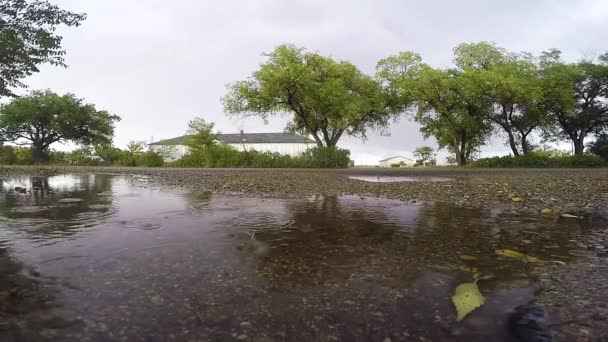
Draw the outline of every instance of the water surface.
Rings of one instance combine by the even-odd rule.
[[[462,209],[439,203],[410,205],[400,201],[348,197],[317,197],[290,199],[215,195],[205,192],[182,192],[156,188],[145,179],[86,174],[45,178],[24,177],[4,180],[0,200],[0,275],[0,339],[75,341],[197,341],[201,340],[304,341],[399,341],[418,340],[449,341],[511,341],[504,319],[509,310],[534,298],[536,265],[495,255],[497,249],[512,249],[545,260],[569,263],[586,252],[576,240],[593,230],[598,221],[513,216],[497,211]],[[480,272],[479,288],[487,299],[485,305],[459,323],[451,299],[455,286],[472,281],[472,268]],[[16,186],[28,188],[26,194],[13,190]]]
[[[359,180],[367,182],[383,183],[402,182],[408,182],[431,181],[435,182],[438,181],[449,181],[454,180],[448,177],[426,176],[399,176],[369,175],[363,175],[361,176],[348,176],[349,179]]]

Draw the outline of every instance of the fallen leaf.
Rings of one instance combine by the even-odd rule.
[[[496,250],[496,254],[502,256],[513,258],[532,263],[540,263],[544,261],[540,259],[535,257],[528,256],[522,253],[513,250],[507,249]]]
[[[452,300],[456,308],[457,312],[457,321],[461,321],[464,317],[477,308],[484,304],[485,300],[484,296],[480,292],[476,282],[471,283],[464,283],[456,287]]]
[[[550,209],[546,208],[541,211],[542,214],[559,214],[559,210],[554,209]]]
[[[565,262],[557,260],[554,260],[551,262],[564,266],[567,264]]]
[[[574,215],[568,214],[562,214],[561,217],[566,218],[579,218],[579,217]]]
[[[511,197],[511,200],[514,202],[523,202],[523,199],[519,197]]]
[[[478,258],[473,256],[466,255],[462,255],[459,257],[463,260],[473,261],[478,260]]]

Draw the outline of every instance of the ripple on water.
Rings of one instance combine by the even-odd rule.
[[[135,229],[145,231],[151,231],[161,229],[162,225],[157,220],[145,219],[136,219],[132,220],[125,220],[117,222],[123,227],[130,229]]]

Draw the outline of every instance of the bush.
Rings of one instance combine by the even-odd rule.
[[[390,164],[390,167],[394,168],[398,168],[401,167],[401,164],[397,163],[393,163],[395,164]]]
[[[588,145],[589,151],[594,154],[602,158],[607,161],[608,161],[608,133],[602,133],[597,137],[596,141],[593,142]]]
[[[349,150],[330,147],[317,147],[308,150],[300,156],[295,158],[296,164],[297,167],[310,168],[345,168],[349,166],[350,158],[350,152]]]
[[[4,146],[0,148],[0,164],[10,165],[13,164],[21,165],[32,164],[34,163],[33,155],[30,148],[11,146]]]
[[[299,157],[293,157],[277,153],[259,152],[254,150],[241,152],[225,145],[216,145],[203,149],[192,151],[174,162],[169,163],[170,166],[181,167],[234,168],[287,168],[291,167],[312,168],[339,168],[348,167],[350,151],[346,150],[331,148],[314,148],[307,151]]]
[[[471,163],[470,167],[489,168],[562,168],[573,167],[571,168],[599,167],[607,165],[606,161],[595,155],[590,154],[576,155],[571,155],[566,153],[546,152],[540,151],[525,155],[515,156],[508,156],[483,158]]]

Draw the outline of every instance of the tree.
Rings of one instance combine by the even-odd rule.
[[[42,162],[47,156],[47,152],[50,145],[57,142],[71,142],[86,146],[90,146],[111,143],[114,131],[114,122],[119,121],[120,118],[105,111],[98,111],[94,105],[85,103],[71,94],[59,95],[49,91],[34,91],[30,95],[15,99],[11,102],[0,107],[0,125],[4,139],[19,144],[30,144],[36,162]]]
[[[513,57],[504,48],[497,47],[495,43],[482,41],[483,42],[471,43],[462,43],[453,49],[454,55],[454,64],[461,70],[473,69],[474,70],[488,70],[495,66],[506,62]]]
[[[393,97],[402,98],[403,102],[393,100],[387,103],[396,106],[393,111],[402,112],[414,104],[416,108],[415,120],[422,125],[421,130],[425,138],[434,137],[441,148],[446,148],[454,154],[459,165],[465,165],[472,154],[483,143],[492,129],[487,122],[487,114],[491,105],[487,92],[487,86],[479,82],[479,73],[483,70],[503,61],[503,53],[497,51],[493,44],[483,42],[475,44],[462,44],[454,49],[455,54],[454,59],[457,69],[446,70],[436,69],[422,63],[419,55],[409,52],[402,53],[381,60],[378,64],[378,75],[387,89],[389,100]]]
[[[127,144],[126,148],[126,152],[132,155],[139,155],[144,153],[146,148],[146,146],[145,142],[141,141],[131,141]]]
[[[66,53],[61,49],[62,37],[56,33],[56,28],[61,25],[70,26],[78,26],[86,18],[86,14],[79,14],[60,9],[59,7],[43,0],[32,1],[20,0],[1,0],[0,5],[0,97],[14,95],[10,88],[17,87],[26,87],[20,80],[39,71],[38,66],[45,63],[60,66],[65,66],[63,55]]]
[[[436,165],[435,153],[433,148],[429,146],[423,146],[415,149],[413,153],[415,158],[416,158],[416,165],[426,166],[427,164],[432,165]]]
[[[559,62],[546,63],[541,71],[543,92],[542,96],[544,100],[543,107],[550,116],[557,128],[554,135],[570,139],[573,144],[575,154],[583,154],[585,145],[585,138],[592,133],[598,133],[608,126],[608,63],[601,58],[598,64],[591,61],[583,61],[578,63],[570,64]]]
[[[508,143],[514,155],[527,154],[532,150],[529,138],[532,132],[547,122],[547,117],[541,108],[542,96],[542,88],[535,63],[524,60],[514,60],[494,66],[488,70],[482,72],[483,81],[488,82],[489,86],[488,94],[493,104],[488,118],[506,134]]]
[[[257,116],[267,121],[269,117],[283,113],[290,114],[291,120],[286,129],[292,132],[296,132],[312,136],[319,147],[335,147],[341,137],[345,133],[350,135],[364,137],[368,129],[381,128],[386,127],[391,116],[387,109],[385,95],[383,89],[378,81],[362,73],[351,63],[332,59],[291,45],[280,45],[272,52],[266,55],[267,61],[246,80],[228,84],[228,92],[222,99],[225,112],[230,115]]]
[[[203,149],[208,148],[214,144],[217,139],[219,132],[215,132],[213,131],[215,124],[212,122],[208,122],[202,118],[198,117],[188,122],[188,126],[189,128],[187,132],[188,136],[184,144],[192,150],[197,151]]]
[[[487,99],[476,85],[473,79],[469,74],[475,71],[460,72],[451,70],[438,70],[430,68],[426,68],[421,71],[417,82],[416,95],[418,103],[418,111],[416,115],[416,121],[422,125],[421,130],[425,138],[433,136],[437,141],[440,148],[447,148],[450,152],[454,153],[457,164],[461,166],[466,165],[471,156],[485,141],[492,130],[486,119],[490,104]]]

